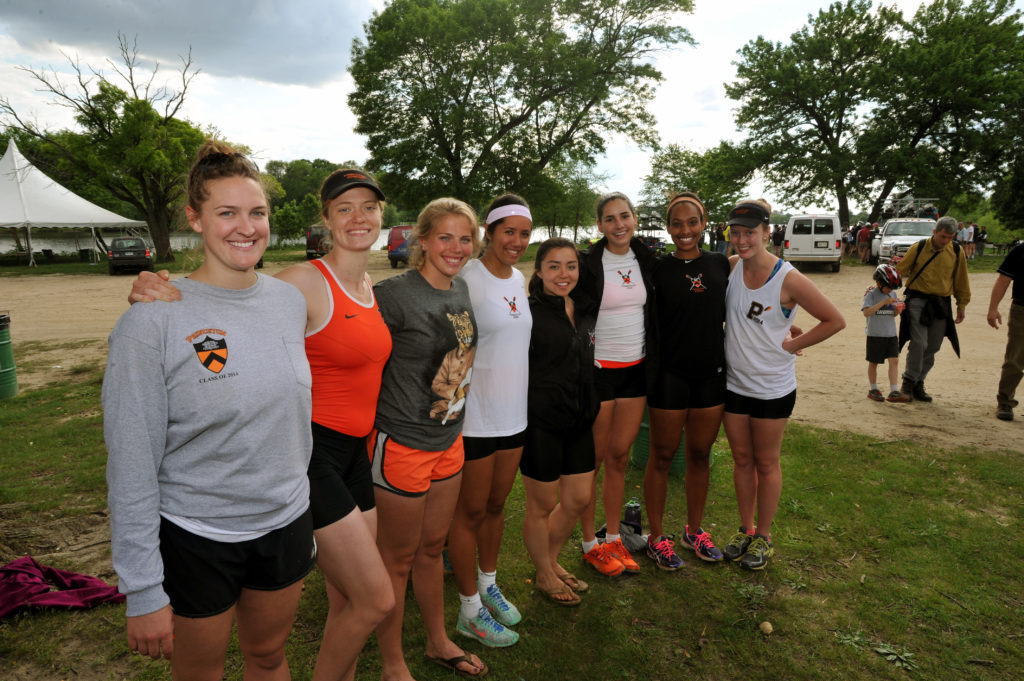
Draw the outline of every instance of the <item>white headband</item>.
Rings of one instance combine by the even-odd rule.
[[[519,216],[524,217],[532,222],[532,216],[528,207],[517,204],[511,204],[499,207],[491,211],[485,219],[485,224],[490,225],[501,219],[511,216]]]

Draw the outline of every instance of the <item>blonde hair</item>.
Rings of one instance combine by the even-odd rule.
[[[476,213],[469,205],[462,201],[451,197],[443,197],[430,202],[420,213],[410,236],[411,244],[409,267],[418,268],[423,264],[425,257],[420,243],[422,239],[429,238],[435,227],[438,220],[446,215],[453,215],[465,217],[471,226],[472,250],[471,256],[479,250],[480,244],[479,226]]]

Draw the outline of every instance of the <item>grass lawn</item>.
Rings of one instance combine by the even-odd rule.
[[[641,556],[642,575],[611,580],[592,573],[579,561],[577,535],[562,556],[563,564],[593,585],[577,609],[558,608],[542,599],[530,584],[533,573],[521,540],[522,488],[518,483],[507,504],[507,527],[498,574],[504,592],[524,612],[519,645],[496,651],[461,638],[468,649],[482,656],[492,669],[490,678],[520,680],[605,678],[657,680],[687,677],[714,679],[1019,679],[1024,665],[1024,547],[1017,529],[1024,520],[1024,485],[1019,452],[928,449],[908,440],[881,442],[857,435],[790,425],[784,445],[784,489],[774,537],[776,556],[764,572],[750,574],[731,564],[704,565],[685,554],[686,567],[675,573],[660,572]],[[0,428],[6,444],[0,462],[0,543],[6,554],[19,555],[33,552],[31,528],[43,519],[91,515],[105,508],[104,454],[99,400],[101,372],[82,368],[66,384],[27,392],[0,402]],[[124,642],[124,606],[102,606],[85,612],[25,612],[0,622],[0,679],[170,679],[169,666],[130,655]],[[308,580],[288,650],[294,679],[310,679],[327,607],[322,579],[315,571]],[[738,524],[731,478],[731,459],[723,436],[717,444],[705,527],[722,543]],[[422,624],[410,593],[405,632],[407,658],[417,679],[451,678],[451,674],[425,660]],[[684,522],[683,478],[672,477],[666,526],[680,533]],[[372,637],[360,664],[358,679],[379,679],[379,657]],[[450,576],[445,586],[452,636],[458,599]],[[641,496],[641,471],[629,469],[627,495]],[[240,654],[231,648],[227,679],[241,679]],[[775,632],[765,636],[758,626],[767,620]],[[75,569],[73,562],[54,566]]]

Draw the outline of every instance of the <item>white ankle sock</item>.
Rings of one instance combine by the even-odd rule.
[[[470,596],[460,595],[460,609],[463,616],[469,619],[471,619],[477,616],[482,605],[481,599],[478,591]]]

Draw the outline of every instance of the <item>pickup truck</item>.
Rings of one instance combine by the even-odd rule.
[[[878,233],[873,239],[871,245],[871,263],[889,263],[895,256],[902,257],[913,244],[924,238],[932,235],[936,224],[936,220],[919,218],[894,218],[887,221],[880,229]]]

